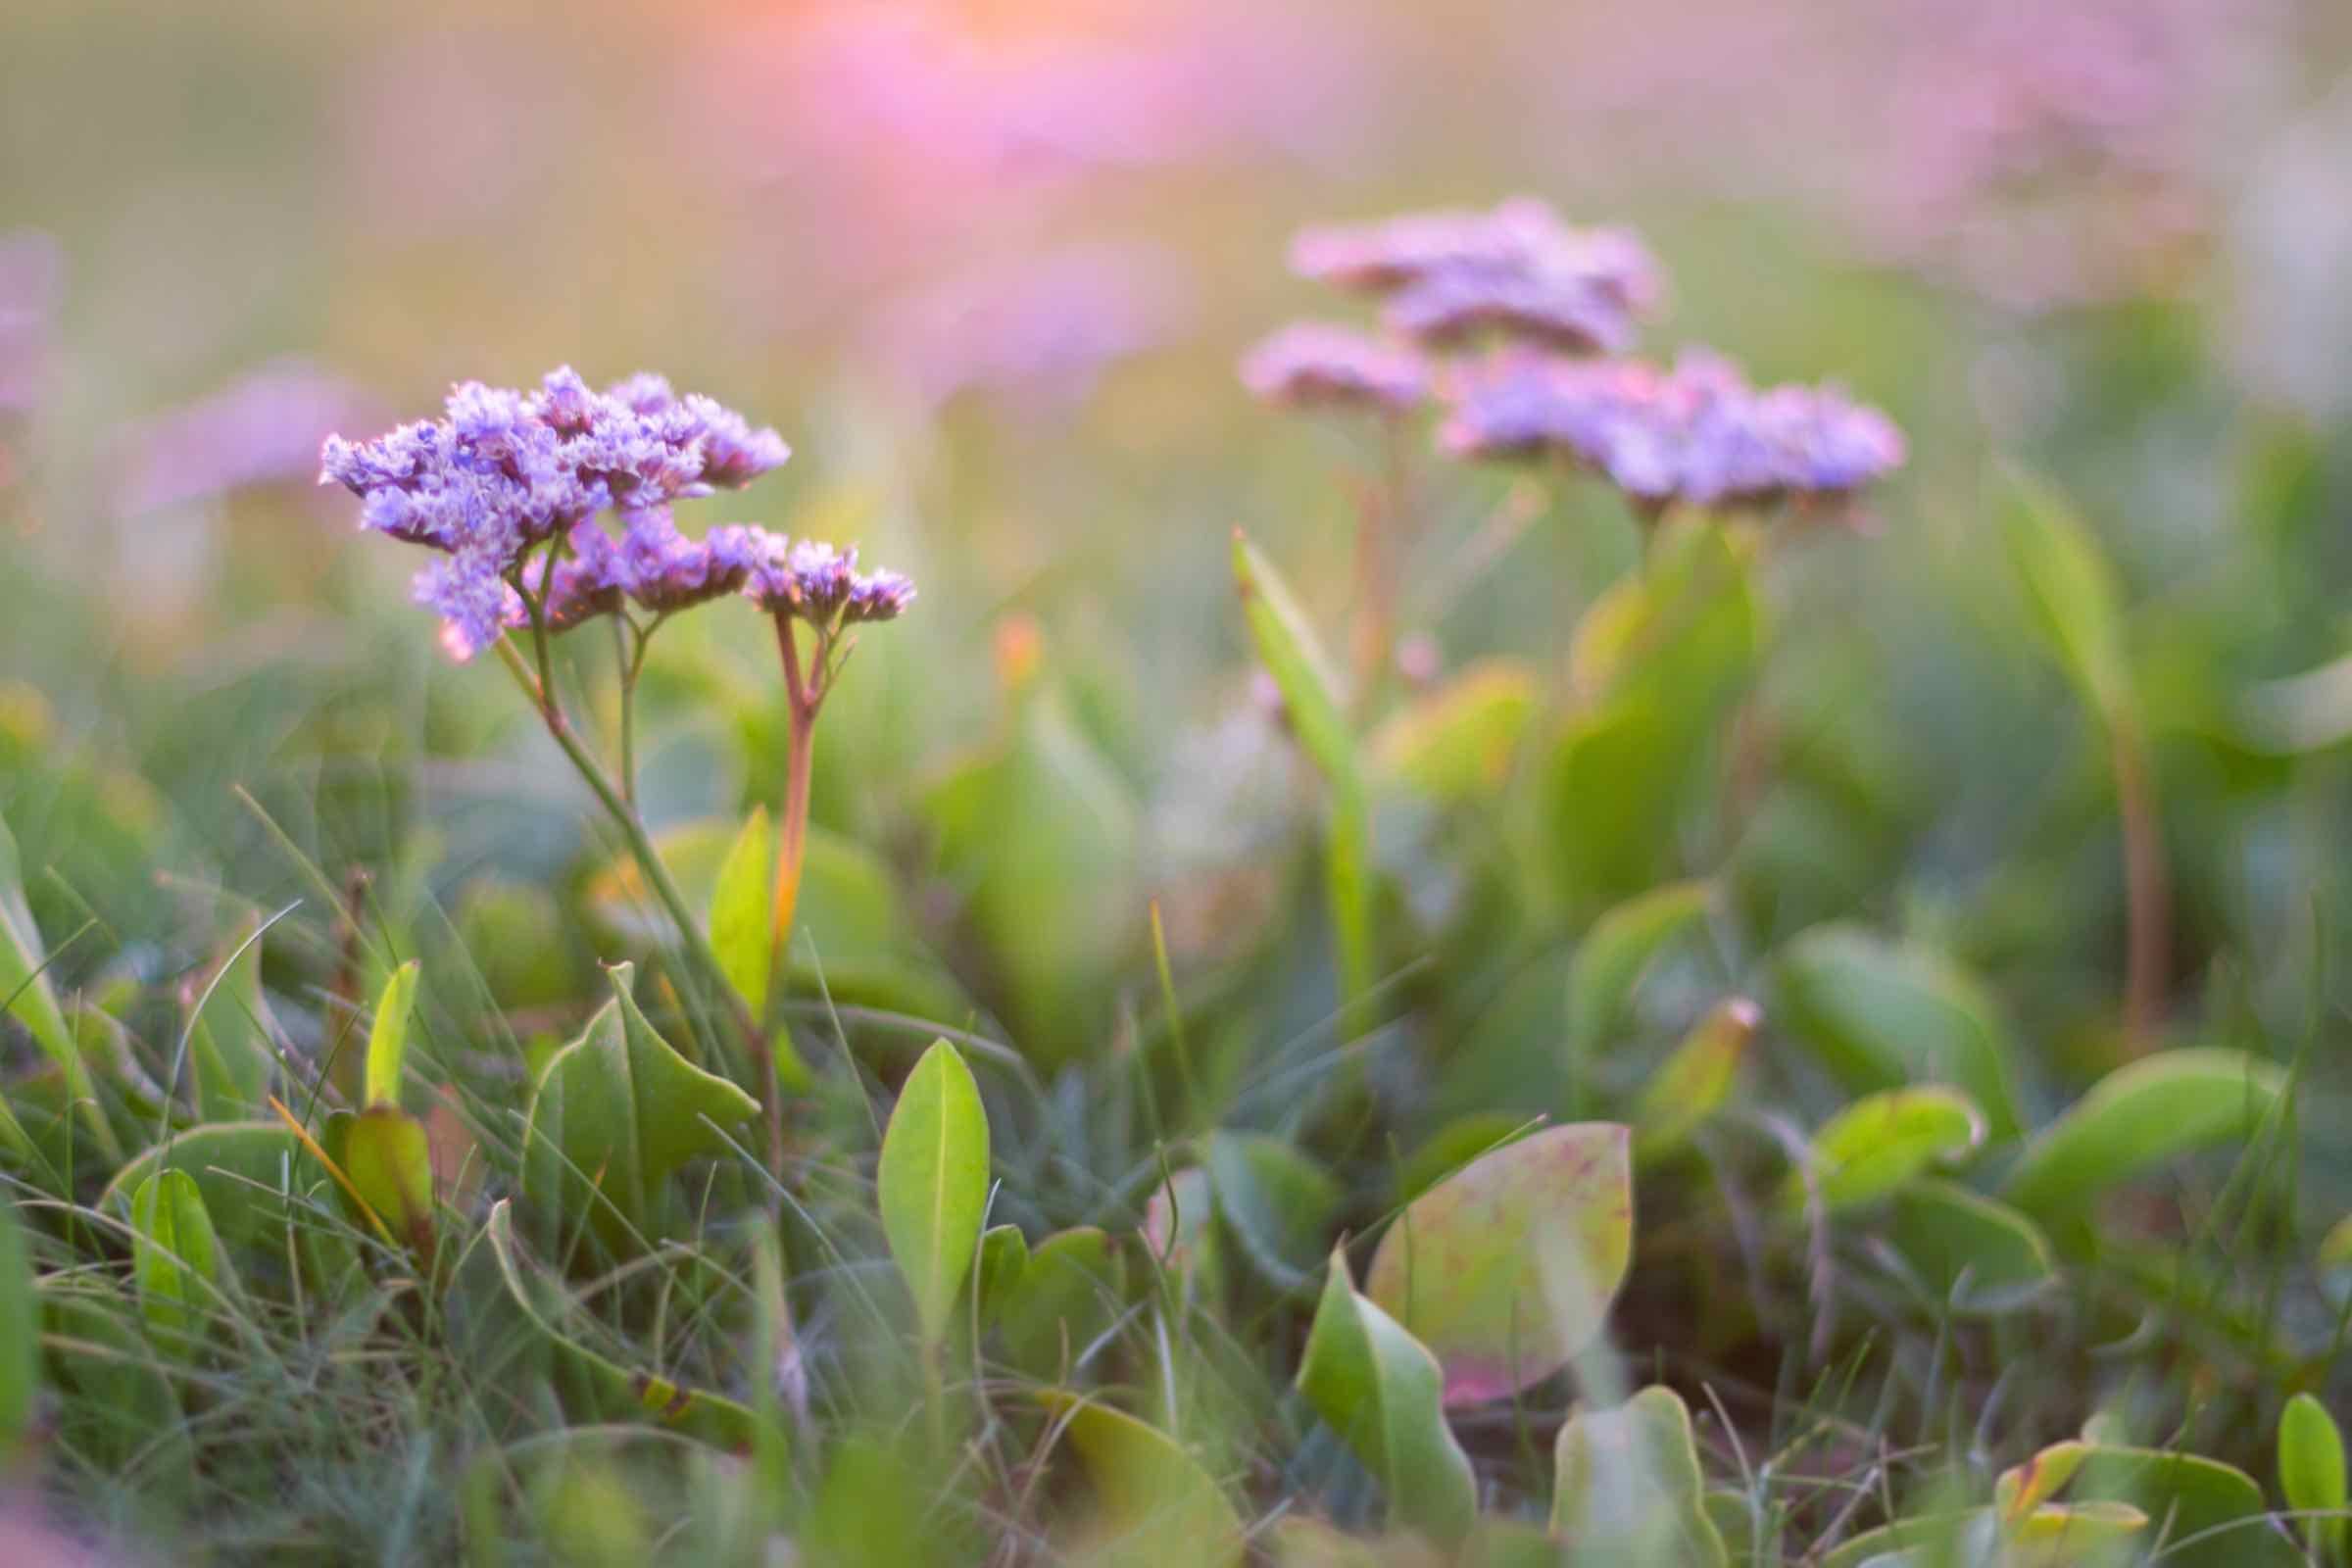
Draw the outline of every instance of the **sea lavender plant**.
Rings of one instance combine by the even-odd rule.
[[[465,382],[452,389],[443,419],[412,422],[367,442],[329,436],[322,449],[320,482],[339,482],[362,499],[360,526],[437,553],[415,578],[414,597],[442,616],[442,645],[461,662],[493,647],[532,702],[553,737],[615,821],[697,963],[723,998],[734,996],[701,927],[655,850],[634,803],[633,694],[653,633],[672,614],[721,597],[745,596],[774,618],[790,703],[789,784],[771,917],[779,955],[789,932],[806,837],[809,767],[816,712],[848,654],[851,626],[897,617],[915,597],[911,583],[893,571],[858,572],[856,553],[744,524],[718,524],[697,540],[676,528],[671,503],[748,484],[789,458],[783,439],[704,396],[677,394],[663,377],[641,373],[598,393],[566,367],[529,393]],[[589,751],[569,717],[554,678],[552,639],[594,619],[615,625],[621,718],[617,781]],[[768,1112],[771,1155],[781,1152],[775,1075],[764,1030],[736,998],[738,1018]],[[795,627],[806,624],[814,641],[804,663]],[[517,652],[511,631],[527,635],[531,657]]]
[[[1305,410],[1359,410],[1392,415],[1407,414],[1420,406],[1429,393],[1430,368],[1418,352],[1348,327],[1318,322],[1300,322],[1282,328],[1248,351],[1239,368],[1245,386],[1261,400],[1278,407]]]

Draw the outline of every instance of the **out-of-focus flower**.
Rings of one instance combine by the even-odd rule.
[[[1430,368],[1416,351],[1350,328],[1319,322],[1298,322],[1279,330],[1247,352],[1240,365],[1241,379],[1253,395],[1274,405],[1303,409],[1351,409],[1399,414],[1419,406],[1428,394]]]
[[[611,589],[661,596],[696,594],[712,569],[707,540],[700,556],[673,548],[668,503],[741,485],[784,463],[790,451],[772,429],[753,429],[741,416],[704,397],[676,395],[660,377],[638,376],[599,395],[566,367],[530,393],[461,382],[447,399],[445,419],[411,423],[365,443],[330,435],[321,450],[320,482],[339,482],[362,498],[361,526],[447,553],[416,575],[415,597],[444,616],[443,645],[458,659],[469,658],[521,619],[524,554],[562,533],[573,547],[579,573],[540,566],[532,591],[563,592],[566,612],[583,614]],[[609,507],[629,514],[637,549],[626,539],[610,556],[576,529]],[[730,534],[721,551],[743,548]]]
[[[1302,231],[1292,244],[1292,269],[1301,275],[1342,288],[1387,296],[1383,318],[1391,329],[1434,348],[1450,348],[1489,330],[1569,353],[1621,352],[1633,344],[1637,318],[1654,308],[1661,290],[1655,264],[1637,236],[1621,228],[1573,229],[1542,201],[1518,197],[1490,211],[1448,210],[1400,217],[1370,224],[1315,227]]]
[[[923,407],[936,408],[966,390],[986,389],[1021,398],[1054,413],[1082,403],[1105,368],[1180,336],[1193,318],[1193,292],[1163,254],[1111,244],[1070,248],[970,272],[909,299],[889,314],[881,329],[877,357]]]
[[[33,407],[48,376],[54,352],[54,319],[63,296],[64,258],[55,238],[36,229],[0,233],[0,414],[24,413]]]
[[[314,475],[322,439],[333,429],[373,418],[375,404],[346,380],[297,360],[266,366],[194,402],[127,426],[122,440],[120,508],[128,516],[251,486],[307,479]]]
[[[1486,458],[1556,453],[1607,478],[1636,501],[1653,506],[1676,500],[1700,506],[1756,505],[1787,497],[1847,496],[1882,477],[1905,461],[1905,445],[1898,429],[1881,411],[1855,404],[1832,387],[1783,386],[1757,392],[1729,361],[1699,350],[1686,353],[1670,372],[1641,362],[1565,362],[1531,354],[1504,355],[1464,376],[1440,441],[1457,457]]]
[[[818,541],[804,540],[794,543],[788,551],[768,551],[750,570],[744,592],[770,614],[788,614],[807,621],[826,634],[850,624],[885,621],[899,617],[916,597],[914,586],[904,574],[884,569],[858,573],[857,547],[842,550]]]

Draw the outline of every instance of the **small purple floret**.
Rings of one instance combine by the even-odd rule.
[[[1269,403],[1292,408],[1362,409],[1401,414],[1418,406],[1428,394],[1429,367],[1415,351],[1344,326],[1302,321],[1281,329],[1251,349],[1241,362],[1240,376],[1250,393]]]

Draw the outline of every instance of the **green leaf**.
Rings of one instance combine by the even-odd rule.
[[[889,1249],[913,1298],[922,1335],[931,1342],[941,1339],[978,1244],[987,1199],[990,1156],[988,1124],[975,1081],[961,1057],[946,1040],[939,1040],[926,1052],[906,1080],[883,1139],[878,1175],[878,1200]]]
[[[2346,1459],[2340,1429],[2323,1403],[2310,1393],[2300,1393],[2288,1400],[2281,1413],[2278,1437],[2279,1486],[2289,1508],[2298,1512],[2341,1514],[2347,1506]],[[2315,1554],[2328,1561],[2340,1561],[2345,1550],[2346,1519],[2340,1517],[2306,1519],[2301,1526]]]
[[[366,1054],[366,1105],[385,1105],[397,1108],[400,1102],[407,1041],[420,966],[419,960],[411,959],[396,968],[381,990],[370,1028]]]
[[[2002,511],[2003,536],[2013,569],[2027,596],[2034,630],[2090,710],[2111,720],[2128,708],[2130,687],[2119,588],[2091,531],[2060,494],[2044,484],[2019,474],[2010,475]]]
[[[1244,1526],[1230,1499],[1214,1480],[1176,1441],[1133,1416],[1060,1390],[1044,1390],[1036,1397],[1060,1421],[1060,1428],[1079,1454],[1093,1488],[1098,1513],[1086,1540],[1086,1560],[1224,1568],[1244,1560]]]
[[[1704,1483],[1689,1413],[1680,1396],[1664,1387],[1650,1387],[1616,1408],[1574,1411],[1557,1435],[1554,1449],[1555,1484],[1550,1525],[1579,1560],[1635,1564],[1675,1564],[1682,1568],[1728,1568],[1728,1549],[1703,1506]]]
[[[2004,1523],[2013,1523],[2034,1512],[2066,1488],[2094,1445],[2083,1441],[2070,1440],[2045,1446],[2026,1461],[2001,1473],[1995,1483],[1995,1506]]]
[[[429,1246],[433,1235],[434,1188],[428,1136],[422,1123],[392,1105],[377,1104],[350,1119],[342,1132],[339,1151],[331,1151],[360,1197],[394,1235],[420,1251]]]
[[[1652,1077],[1634,1106],[1636,1167],[1645,1168],[1673,1154],[1687,1143],[1690,1134],[1725,1104],[1736,1082],[1740,1061],[1761,1020],[1760,1009],[1746,998],[1731,998],[1717,1004],[1703,1017]]]
[[[1342,711],[1336,681],[1310,626],[1282,577],[1238,529],[1234,538],[1233,564],[1246,619],[1256,651],[1282,697],[1291,729],[1324,779],[1332,801],[1326,838],[1327,895],[1338,952],[1343,1001],[1352,1004],[1369,992],[1374,976],[1370,817],[1354,741]]]
[[[1493,795],[1504,782],[1524,728],[1537,701],[1534,673],[1514,661],[1491,660],[1466,667],[1442,687],[1421,697],[1381,724],[1366,746],[1380,771],[1440,802],[1452,803]]]
[[[1807,1155],[1809,1175],[1824,1206],[1831,1212],[1878,1201],[1936,1164],[1977,1148],[1984,1138],[1984,1118],[1966,1096],[1947,1088],[1933,1085],[1862,1097],[1831,1119],[1812,1139]],[[1807,1171],[1791,1171],[1782,1188],[1782,1201],[1791,1212],[1804,1208],[1808,1198]]]
[[[133,1195],[155,1174],[167,1168],[185,1172],[195,1181],[207,1212],[220,1236],[233,1247],[282,1245],[288,1207],[279,1198],[301,1147],[281,1122],[209,1123],[172,1134],[169,1141],[149,1148],[115,1174],[100,1199],[100,1207],[128,1221]]]
[[[143,1180],[131,1197],[133,1273],[143,1315],[156,1343],[184,1356],[204,1340],[221,1274],[219,1242],[196,1182],[182,1169],[161,1169]]]
[[[1396,1181],[1396,1202],[1405,1204],[1480,1157],[1538,1128],[1541,1119],[1497,1111],[1474,1112],[1454,1119],[1434,1133],[1405,1160]]]
[[[613,1247],[627,1250],[632,1233],[644,1235],[669,1177],[688,1159],[729,1152],[722,1132],[756,1116],[759,1103],[736,1085],[693,1065],[662,1040],[637,1006],[630,990],[633,968],[624,962],[608,970],[614,997],[592,1016],[580,1035],[549,1060],[532,1097],[525,1131],[524,1193],[554,1215],[588,1216]]]
[[[2319,1268],[2330,1271],[2352,1266],[2352,1215],[2348,1215],[2333,1224],[2323,1238],[2316,1250],[2315,1261]]]
[[[2152,1165],[2201,1147],[2249,1136],[2270,1112],[2283,1090],[2286,1074],[2277,1065],[2232,1050],[2188,1048],[2155,1054],[2110,1073],[2030,1144],[2009,1177],[2005,1197],[2014,1206],[2042,1221],[2080,1210],[2091,1198]]]
[[[1628,1128],[1589,1122],[1548,1129],[1481,1157],[1412,1202],[1382,1237],[1367,1277],[1366,1294],[1433,1351],[1445,1370],[1445,1398],[1448,1406],[1505,1396],[1559,1370],[1597,1335],[1628,1267],[1633,1233]]]
[[[1447,1426],[1443,1406],[1444,1375],[1434,1354],[1387,1313],[1353,1290],[1343,1250],[1335,1250],[1298,1371],[1296,1386],[1387,1491],[1392,1518],[1446,1547],[1459,1544],[1476,1523],[1477,1495],[1471,1464]]]
[[[997,1331],[1008,1364],[1049,1382],[1061,1380],[1070,1369],[1064,1362],[1082,1356],[1118,1318],[1124,1294],[1124,1269],[1107,1234],[1095,1227],[1079,1227],[1050,1235],[1038,1243],[997,1318]]]
[[[2055,1277],[2050,1245],[2038,1226],[2019,1211],[1951,1182],[1930,1177],[1911,1182],[1895,1194],[1884,1223],[1886,1239],[1944,1303],[1963,1313],[1997,1313],[2012,1310],[2039,1293]]]
[[[99,1105],[86,1063],[62,1011],[45,967],[49,960],[24,893],[18,849],[4,819],[0,819],[0,1010],[17,1017],[63,1075],[71,1099],[78,1106],[90,1134],[108,1160],[121,1160],[124,1152]],[[9,1128],[16,1128],[15,1117],[8,1117]]]
[[[1207,1164],[1218,1208],[1251,1263],[1280,1290],[1294,1290],[1312,1284],[1314,1263],[1329,1243],[1329,1229],[1343,1197],[1339,1183],[1323,1167],[1287,1141],[1264,1135],[1218,1132],[1210,1138]]]
[[[0,1197],[0,1473],[6,1473],[28,1438],[40,1389],[40,1301],[33,1260],[15,1198]]]
[[[1713,893],[1709,884],[1699,880],[1659,887],[1619,905],[1597,918],[1577,948],[1568,979],[1568,1047],[1572,1060],[1589,1061],[1605,1048],[1624,1013],[1631,995],[1653,960],[1670,943],[1704,919]]]
[[[726,979],[743,999],[755,1020],[765,1016],[774,948],[773,907],[769,884],[775,861],[774,833],[764,805],[752,810],[720,862],[710,902],[710,932],[711,946]]]
[[[1851,926],[1833,924],[1811,928],[1788,945],[1776,962],[1776,1023],[1809,1045],[1825,1066],[1851,1090],[1864,1093],[1925,1081],[1951,1083],[1966,1093],[1984,1114],[1991,1138],[2005,1141],[2020,1130],[2011,1064],[2016,1051],[1986,992],[1954,963],[1919,946],[1891,942]]]
[[[2270,1517],[2260,1489],[2246,1473],[2217,1461],[2183,1453],[2096,1445],[2083,1457],[2071,1487],[2076,1505],[2092,1501],[2121,1501],[2142,1509],[2165,1544],[2164,1568],[2300,1568],[2303,1556]]]
[[[629,1370],[587,1347],[562,1327],[580,1311],[577,1300],[525,1252],[513,1235],[511,1200],[499,1200],[492,1207],[482,1232],[509,1294],[529,1324],[545,1342],[567,1358],[609,1397],[624,1400],[653,1420],[737,1450],[751,1448],[758,1438],[758,1420],[748,1408],[711,1393],[685,1388],[659,1374]]]
[[[981,1236],[977,1290],[982,1326],[992,1325],[1002,1313],[1007,1299],[1018,1288],[1030,1262],[1030,1253],[1024,1235],[1017,1225],[1007,1223],[989,1227]]]

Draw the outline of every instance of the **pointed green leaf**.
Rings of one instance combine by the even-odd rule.
[[[2148,1515],[2151,1533],[2165,1541],[2165,1568],[2300,1568],[2303,1556],[2270,1515],[2260,1489],[2246,1473],[2217,1461],[2185,1453],[2095,1445],[2082,1459],[2071,1490],[2076,1506],[2096,1500],[2131,1503]]]
[[[1558,1432],[1554,1447],[1555,1485],[1550,1528],[1581,1561],[1686,1565],[1690,1568],[1726,1568],[1729,1553],[1704,1505],[1704,1480],[1687,1406],[1670,1389],[1651,1386],[1614,1409],[1576,1410]]]
[[[429,1143],[424,1126],[414,1117],[390,1105],[376,1104],[353,1118],[342,1131],[340,1152],[329,1150],[364,1201],[393,1233],[414,1248],[423,1249],[431,1242],[433,1219],[433,1180]]]
[[[1343,1250],[1335,1250],[1296,1382],[1301,1394],[1387,1490],[1392,1519],[1444,1546],[1454,1546],[1469,1535],[1477,1519],[1476,1486],[1469,1460],[1447,1427],[1443,1405],[1444,1376],[1435,1356],[1389,1314],[1354,1291]]]
[[[1311,1284],[1314,1264],[1329,1243],[1329,1229],[1343,1196],[1338,1182],[1324,1168],[1290,1143],[1265,1135],[1217,1132],[1209,1142],[1208,1166],[1218,1209],[1240,1244],[1243,1252],[1269,1282],[1286,1291]]]
[[[1740,1063],[1761,1020],[1760,1009],[1746,998],[1731,998],[1718,1004],[1696,1025],[1654,1075],[1636,1103],[1634,1114],[1636,1166],[1644,1168],[1676,1152],[1727,1101],[1736,1082]]]
[[[972,1261],[986,1205],[990,1157],[988,1124],[975,1081],[955,1047],[940,1039],[927,1051],[906,1080],[884,1136],[878,1174],[878,1200],[890,1250],[914,1298],[919,1326],[926,1340],[939,1341]]]
[[[420,966],[419,960],[410,959],[395,969],[379,994],[368,1041],[366,1056],[366,1105],[399,1107],[407,1043]]]
[[[2015,1049],[1987,993],[1956,964],[1921,947],[1888,941],[1855,927],[1833,924],[1814,927],[1791,942],[1777,959],[1775,1024],[1801,1039],[1848,1089],[1864,1092],[1926,1082],[1948,1082],[1965,1092],[1984,1113],[1992,1139],[2012,1138],[2020,1127],[2012,1083]]]
[[[525,1134],[524,1191],[535,1201],[567,1218],[587,1214],[614,1247],[624,1247],[632,1229],[642,1234],[671,1174],[690,1158],[726,1154],[730,1146],[719,1134],[754,1118],[759,1103],[736,1085],[691,1064],[662,1038],[638,1008],[630,990],[633,967],[625,962],[608,971],[614,997],[590,1019],[580,1036],[550,1058],[532,1098]]]
[[[1130,1415],[1060,1390],[1040,1391],[1037,1398],[1061,1421],[1061,1428],[1083,1462],[1094,1491],[1098,1514],[1095,1533],[1088,1534],[1089,1561],[1165,1564],[1175,1568],[1225,1568],[1243,1562],[1244,1524],[1221,1487],[1179,1444],[1158,1430]]]
[[[2120,1565],[2127,1560],[2125,1544],[2145,1530],[2149,1522],[2145,1512],[2126,1502],[2093,1500],[2074,1504],[2041,1506],[2012,1527],[2006,1542],[2002,1568],[2091,1568],[2095,1565]]]
[[[2017,1210],[1951,1182],[1928,1176],[1908,1184],[1895,1194],[1885,1220],[1885,1236],[1933,1292],[1958,1312],[1994,1313],[2012,1310],[2036,1295],[2055,1277],[2050,1244],[2037,1225]]]
[[[1995,1484],[1995,1506],[2004,1523],[2013,1523],[2033,1513],[2066,1488],[2094,1445],[2077,1440],[2069,1440],[2044,1446],[2026,1461],[2001,1473]]]
[[[46,969],[48,958],[24,896],[17,845],[4,819],[0,821],[0,1011],[16,1016],[64,1076],[66,1087],[102,1152],[112,1161],[122,1158],[122,1147],[97,1102],[88,1068],[62,1012]]]
[[[1832,1212],[1878,1201],[1941,1160],[1946,1162],[1979,1146],[1984,1135],[1984,1121],[1972,1102],[1954,1089],[1932,1085],[1862,1097],[1831,1119],[1810,1141],[1806,1171],[1791,1171],[1781,1189],[1783,1205],[1792,1211],[1803,1209],[1808,1198],[1807,1175],[1825,1207]]]
[[[99,1200],[101,1208],[128,1220],[133,1194],[156,1173],[167,1168],[185,1172],[195,1181],[206,1209],[220,1236],[236,1247],[273,1242],[282,1247],[287,1207],[275,1195],[283,1191],[301,1148],[283,1123],[250,1121],[201,1125],[173,1134],[168,1142],[151,1147],[115,1174]]]
[[[1713,893],[1708,883],[1693,881],[1657,888],[1617,906],[1596,919],[1577,948],[1568,980],[1568,1046],[1573,1059],[1588,1060],[1606,1046],[1645,969],[1666,947],[1704,918]]]
[[[1025,1237],[1017,1225],[1002,1224],[987,1228],[981,1239],[977,1291],[982,1326],[991,1326],[1001,1315],[1008,1298],[1018,1288],[1031,1260]]]
[[[2087,707],[2106,719],[2119,715],[2129,700],[2129,677],[2124,639],[2120,590],[2091,531],[2061,495],[2046,485],[2021,475],[2011,475],[2003,510],[2003,534],[2012,567],[2027,595],[2034,627]]]
[[[2346,1538],[2347,1477],[2343,1441],[2337,1424],[2321,1401],[2308,1392],[2290,1397],[2282,1411],[2278,1434],[2278,1459],[2280,1489],[2289,1508],[2303,1513],[2338,1515],[2303,1520],[2302,1529],[2315,1553],[2327,1561],[2341,1561]]]
[[[196,1182],[182,1169],[163,1169],[144,1179],[131,1197],[133,1271],[143,1315],[157,1343],[185,1355],[204,1339],[221,1273],[218,1240]]]
[[[1481,1157],[1415,1200],[1383,1235],[1368,1275],[1365,1294],[1431,1349],[1445,1368],[1445,1399],[1449,1406],[1504,1396],[1556,1372],[1596,1337],[1628,1266],[1633,1239],[1629,1129],[1615,1124],[1586,1123],[1548,1129]]]
[[[2081,1209],[2091,1198],[2152,1165],[2201,1147],[2250,1136],[2274,1107],[2284,1087],[2285,1073],[2276,1064],[2233,1051],[2216,1048],[2189,1048],[2157,1053],[2108,1074],[2032,1143],[2010,1174],[2005,1199],[2018,1209],[2042,1220]]]
[[[774,945],[773,906],[769,885],[775,859],[772,826],[764,806],[754,808],[720,863],[710,902],[710,928],[711,947],[726,977],[757,1019],[765,1016]]]
[[[40,1384],[40,1304],[33,1259],[14,1197],[0,1197],[0,1473],[5,1473],[26,1441],[36,1406]]]

